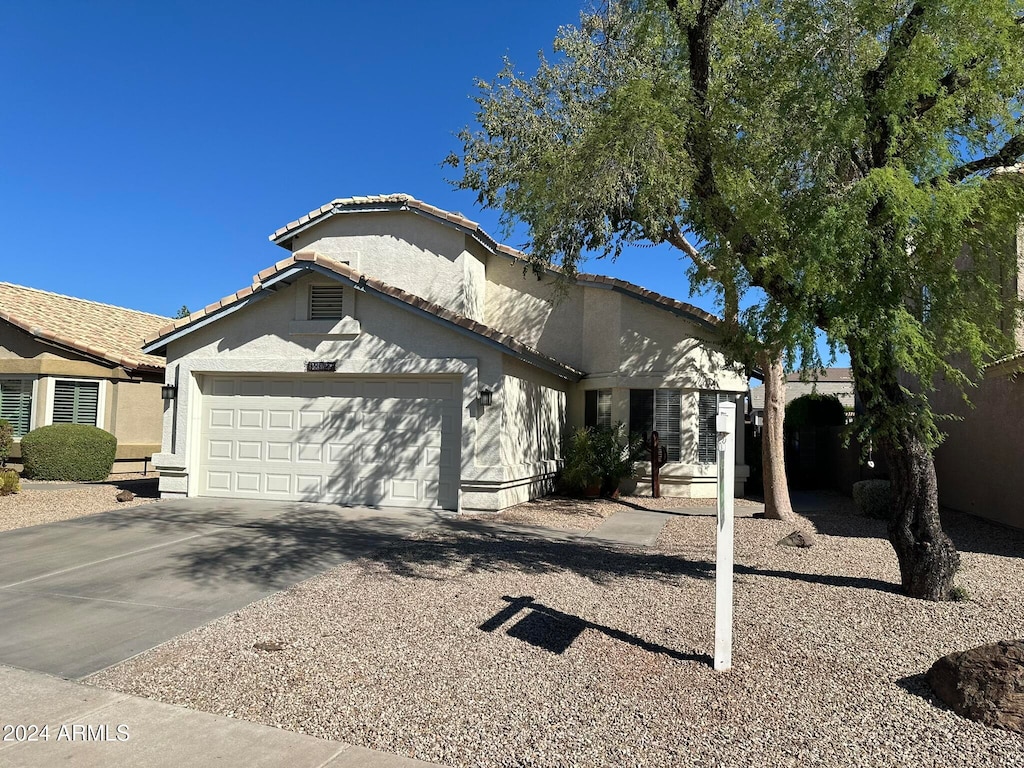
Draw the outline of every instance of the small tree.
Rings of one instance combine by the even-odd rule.
[[[907,595],[934,600],[948,599],[959,557],[940,525],[932,450],[941,438],[926,394],[938,373],[963,385],[967,378],[948,361],[961,354],[976,366],[1006,346],[1002,322],[1017,311],[997,279],[1017,267],[1006,250],[1007,235],[1024,212],[1024,175],[1004,172],[1024,155],[1020,104],[1024,95],[1024,7],[1019,0],[896,0],[887,4],[841,0],[610,0],[600,12],[584,14],[580,28],[563,27],[555,43],[557,61],[542,60],[537,75],[525,79],[508,64],[494,83],[481,83],[477,131],[462,132],[461,186],[479,191],[479,202],[529,226],[531,258],[541,265],[557,258],[570,275],[584,250],[616,256],[628,242],[671,243],[691,255],[693,283],[720,285],[727,319],[744,293],[754,303],[737,316],[738,334],[797,356],[805,367],[819,367],[814,334],[819,328],[849,351],[858,395],[866,411],[855,424],[863,443],[871,440],[884,451],[892,477],[894,514],[889,529]],[[705,243],[698,252],[685,237],[689,230]]]
[[[177,312],[174,317],[174,319],[182,319],[189,316],[190,311],[187,305],[182,305]]]

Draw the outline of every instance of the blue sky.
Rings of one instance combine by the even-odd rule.
[[[6,105],[0,114],[0,225],[7,234],[0,280],[169,315],[185,304],[194,310],[246,285],[253,275],[286,253],[266,240],[271,231],[336,197],[403,192],[479,221],[490,234],[501,236],[496,212],[479,210],[473,193],[453,190],[440,163],[458,144],[453,134],[473,119],[474,77],[492,78],[507,54],[525,71],[533,71],[538,50],[548,50],[559,25],[578,21],[580,0],[528,0],[494,4],[453,0],[441,3],[255,2],[131,3],[46,1],[0,4],[5,43],[0,48],[0,76]],[[714,310],[712,297],[689,296],[684,263],[672,249],[633,249],[616,262],[602,261],[587,267]]]

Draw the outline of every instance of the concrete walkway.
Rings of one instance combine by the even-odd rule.
[[[631,509],[626,509],[615,513],[581,538],[596,540],[601,542],[637,546],[649,546],[653,545],[668,519],[667,515],[660,511]]]
[[[244,721],[227,718],[0,665],[0,764],[7,768],[44,768],[64,764],[84,768],[104,767],[163,768],[216,765],[220,768],[364,768],[414,768],[431,764],[386,753]],[[47,727],[45,741],[40,729]]]

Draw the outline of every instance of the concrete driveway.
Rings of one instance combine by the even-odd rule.
[[[188,498],[0,533],[0,663],[77,680],[336,565],[368,555],[443,518],[443,513],[412,510],[348,508],[329,505]]]

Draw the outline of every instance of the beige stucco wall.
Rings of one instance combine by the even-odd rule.
[[[462,505],[465,509],[495,510],[507,505],[508,488],[519,483],[518,470],[503,461],[503,410],[500,404],[505,396],[507,356],[498,349],[370,294],[346,295],[345,303],[355,314],[340,325],[352,329],[351,320],[358,323],[357,331],[329,336],[296,331],[297,311],[302,306],[301,295],[318,276],[307,276],[272,295],[171,343],[168,350],[168,381],[176,380],[179,388],[175,407],[165,412],[163,452],[156,458],[162,470],[161,489],[165,494],[196,493],[197,486],[192,474],[199,461],[194,454],[199,440],[198,414],[200,405],[198,378],[204,373],[263,373],[303,375],[308,360],[337,360],[338,374],[461,375],[463,390],[461,477]],[[479,389],[486,386],[494,391],[498,406],[482,409],[477,402]]]
[[[482,290],[478,282],[484,276],[481,255],[470,251],[469,238],[460,230],[409,212],[351,213],[336,215],[298,235],[289,246],[293,252],[310,249],[348,263],[360,272],[481,322]]]
[[[940,504],[1006,525],[1024,529],[1024,474],[1021,470],[1021,459],[1024,455],[1024,361],[995,366],[987,371],[978,388],[970,393],[973,409],[963,403],[953,387],[943,384],[931,398],[937,411],[957,414],[963,420],[942,422],[942,427],[948,436],[935,452],[935,460]]]
[[[507,469],[508,480],[504,489],[505,505],[520,503],[552,490],[554,477],[558,469],[565,425],[567,381],[506,355],[504,362],[504,374],[500,391],[495,396],[501,411],[501,458]]]

